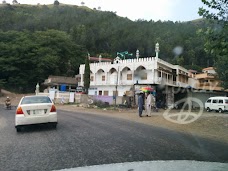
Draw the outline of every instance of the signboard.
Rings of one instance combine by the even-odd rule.
[[[55,98],[55,90],[50,89],[49,92],[49,96],[51,100],[54,100]]]
[[[69,102],[72,103],[74,102],[74,95],[75,93],[74,92],[70,92]]]

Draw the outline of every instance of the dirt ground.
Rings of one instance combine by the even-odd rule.
[[[144,112],[144,117],[138,117],[137,109],[101,109],[90,107],[83,107],[77,104],[63,104],[65,105],[56,104],[57,110],[62,110],[79,112],[105,116],[110,117],[125,119],[130,121],[156,126],[173,130],[206,138],[226,143],[228,144],[228,113],[223,114],[213,113],[209,113],[205,112],[195,121],[191,123],[187,124],[179,124],[171,122],[167,120],[163,117],[164,110],[161,109],[157,112],[153,112],[151,117],[146,117]],[[5,97],[0,97],[0,104],[4,104],[7,95],[11,98],[12,105],[17,106],[23,94],[18,95],[18,94],[9,93],[5,93]],[[170,112],[177,113],[181,111],[179,111],[175,110]]]

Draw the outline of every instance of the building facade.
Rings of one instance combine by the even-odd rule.
[[[173,65],[159,58],[158,57],[159,50],[159,46],[157,43],[155,49],[156,53],[156,57],[150,57],[131,59],[123,59],[116,57],[113,62],[108,62],[90,63],[90,84],[89,95],[115,96],[122,96],[126,94],[133,97],[135,91],[139,89],[144,86],[150,86],[154,88],[157,92],[161,94],[160,97],[164,96],[162,100],[165,100],[168,106],[172,106],[174,103],[174,94],[175,88],[184,88],[188,87],[188,70],[178,65]],[[86,65],[82,64],[79,71],[81,76],[81,81],[78,85],[84,86],[84,79],[83,81],[84,74],[85,66]]]
[[[188,79],[189,85],[195,89],[189,92],[188,93],[188,97],[191,97],[196,98],[203,102],[203,104],[205,103],[208,98],[216,96],[227,96],[227,90],[224,90],[223,86],[222,88],[221,86],[221,82],[218,78],[217,74],[212,66],[207,68],[204,68],[200,73],[193,70],[189,71],[189,81]],[[193,102],[192,107],[195,108],[199,107],[199,105]]]
[[[141,87],[148,86],[152,87],[156,92],[156,101],[164,101],[168,107],[174,107],[179,100],[187,97],[198,98],[203,104],[209,97],[216,96],[227,96],[228,91],[223,89],[220,85],[220,81],[213,67],[204,68],[201,73],[193,70],[188,70],[178,65],[171,64],[159,58],[159,44],[157,43],[155,47],[156,57],[149,57],[139,58],[139,51],[137,50],[135,59],[122,59],[117,56],[113,61],[101,60],[100,56],[97,63],[90,63],[90,84],[89,95],[106,97],[120,97],[124,95],[131,96],[135,99],[135,94]],[[81,77],[80,86],[84,86],[84,79],[83,81],[85,66],[83,63],[80,67],[79,73]],[[192,102],[190,106],[194,108],[201,107],[198,103]],[[109,98],[109,103],[112,100]]]

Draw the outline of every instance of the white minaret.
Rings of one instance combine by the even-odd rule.
[[[90,61],[90,54],[88,52],[88,57]]]
[[[101,62],[101,60],[102,56],[100,54],[99,56],[99,62]]]
[[[37,96],[39,93],[39,86],[40,88],[39,83],[37,83],[35,92]]]
[[[155,47],[156,57],[157,60],[159,53],[160,50],[159,49],[159,43],[156,43]]]
[[[139,56],[139,50],[137,48],[136,53],[136,57],[138,60]]]

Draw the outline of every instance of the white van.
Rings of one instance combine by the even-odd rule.
[[[218,111],[220,113],[225,112],[223,111],[228,111],[228,97],[212,97],[208,99],[205,103],[205,108],[208,112],[213,111],[211,110]]]

